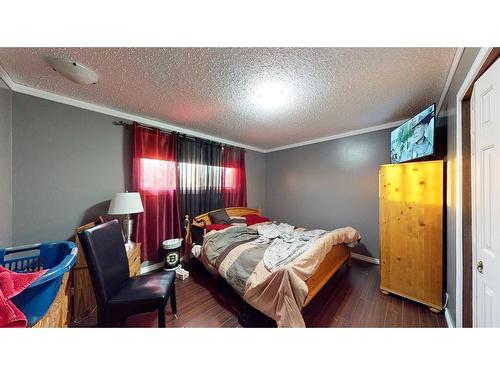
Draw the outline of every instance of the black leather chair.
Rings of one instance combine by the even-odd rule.
[[[127,317],[135,314],[158,310],[158,327],[165,327],[165,309],[169,296],[173,313],[176,314],[175,280],[175,271],[168,271],[133,277],[129,277],[129,267],[120,224],[116,219],[86,230],[78,234],[85,254],[97,303],[98,327],[109,327],[119,323],[124,323]]]

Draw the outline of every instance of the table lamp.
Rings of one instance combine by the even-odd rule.
[[[128,191],[124,193],[115,193],[113,196],[109,207],[108,214],[113,215],[127,215],[126,219],[123,222],[123,227],[126,238],[128,243],[130,243],[133,229],[133,221],[130,217],[130,214],[143,212],[144,211],[139,192],[128,192]]]

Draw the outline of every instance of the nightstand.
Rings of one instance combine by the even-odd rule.
[[[96,301],[86,260],[77,235],[75,241],[78,247],[78,256],[77,261],[72,271],[73,275],[73,322],[78,322],[91,316],[95,316]],[[129,272],[130,276],[136,276],[140,274],[141,256],[141,243],[132,243],[131,245],[126,244],[127,255],[129,264]],[[77,233],[97,225],[99,223],[90,223],[76,229]]]
[[[139,275],[140,273],[141,259],[140,254],[141,256],[141,243],[130,243],[126,244],[127,255],[129,264],[129,273],[130,277]]]

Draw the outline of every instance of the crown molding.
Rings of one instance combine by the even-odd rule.
[[[132,121],[162,129],[182,133],[191,136],[209,140],[258,152],[265,153],[266,150],[256,147],[236,142],[223,138],[210,135],[149,118],[139,115],[84,101],[75,99],[43,90],[20,84],[14,82],[4,68],[0,64],[0,76],[10,88],[12,91],[64,104],[119,118],[125,120]]]
[[[278,147],[266,150],[265,152],[268,153],[287,149],[299,147],[313,144],[332,140],[342,138],[359,135],[363,134],[382,130],[396,127],[400,125],[409,119],[409,118],[397,121],[378,125],[365,128],[353,131],[346,132],[324,137],[314,139],[306,141],[283,146]]]
[[[447,79],[443,88],[438,104],[436,108],[436,115],[440,113],[439,112],[443,103],[450,86],[455,73],[457,69],[462,56],[465,49],[464,47],[459,47],[457,48],[448,73]]]
[[[83,101],[71,98],[23,85],[15,84],[12,90],[21,93],[49,100],[100,113],[130,121],[134,121],[144,125],[149,125],[158,128],[170,131],[182,133],[191,136],[209,140],[229,145],[264,153],[265,150],[252,146],[236,142],[223,138],[210,135],[156,120],[139,115]]]
[[[224,138],[218,137],[195,131],[139,115],[71,98],[14,82],[6,70],[0,64],[0,76],[11,89],[12,91],[45,99],[100,113],[130,121],[134,121],[162,129],[183,133],[192,136],[243,148],[262,153],[269,153],[313,144],[353,136],[359,135],[382,130],[396,127],[409,119],[404,119],[397,121],[368,127],[361,129],[332,135],[268,149],[264,149],[257,147],[232,141]],[[463,48],[458,48],[451,66],[445,86],[441,95],[440,103],[442,103],[446,94],[463,52]]]
[[[2,66],[0,63],[0,77],[7,85],[12,91],[15,84],[15,83],[7,72]]]

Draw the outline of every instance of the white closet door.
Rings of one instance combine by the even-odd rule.
[[[500,327],[500,149],[500,59],[488,69],[475,83],[472,100],[472,177],[473,230],[474,282],[474,322],[476,327]]]

